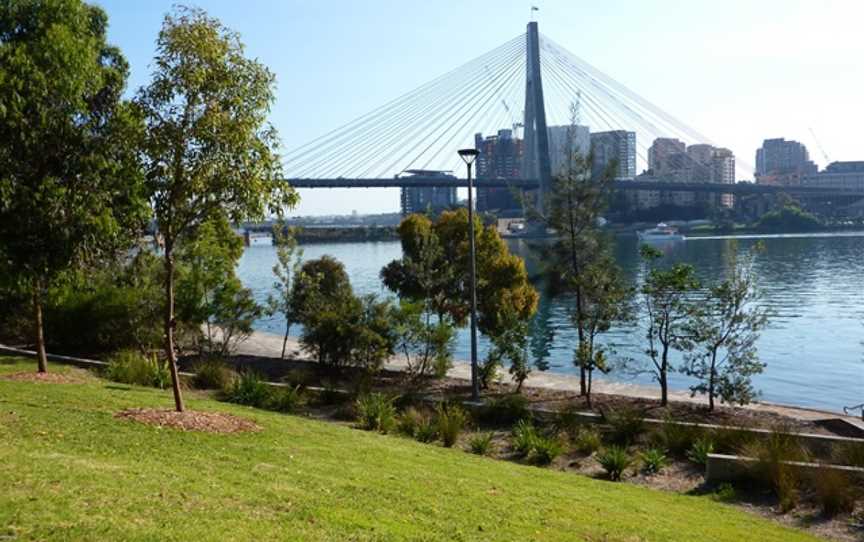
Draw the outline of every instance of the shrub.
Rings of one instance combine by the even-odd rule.
[[[574,404],[569,404],[557,412],[553,424],[553,428],[558,432],[567,434],[573,441],[584,428],[584,421],[580,414],[579,407]]]
[[[642,465],[642,472],[648,475],[652,475],[661,472],[668,462],[665,450],[658,448],[649,448],[640,454]]]
[[[634,443],[646,430],[646,425],[641,411],[637,409],[628,407],[624,407],[616,410],[610,410],[604,413],[604,419],[609,425],[611,429],[610,438],[612,442],[625,446]]]
[[[134,350],[121,350],[111,356],[108,360],[108,364],[105,375],[108,379],[117,382],[128,384],[155,387],[165,390],[170,384],[170,373],[166,363],[161,362],[154,356],[145,356]]]
[[[670,416],[666,416],[660,430],[652,435],[652,441],[657,447],[661,447],[678,456],[684,456],[701,436],[702,432],[697,426],[677,423]]]
[[[706,437],[703,437],[696,440],[690,449],[687,453],[687,458],[695,464],[705,466],[708,461],[708,455],[714,452],[714,445],[713,441]]]
[[[847,474],[833,470],[826,470],[813,476],[813,483],[815,498],[823,513],[830,517],[841,513],[854,511],[857,496],[857,489],[853,482]]]
[[[396,421],[396,410],[392,399],[380,393],[372,393],[361,396],[357,399],[356,404],[357,418],[361,428],[386,433],[392,430]]]
[[[732,502],[736,500],[737,496],[736,491],[733,485],[729,483],[722,483],[716,490],[712,496],[713,499],[722,502]]]
[[[518,420],[527,418],[529,414],[528,407],[528,401],[523,395],[513,394],[490,399],[481,412],[481,418],[484,422],[499,425],[507,425],[512,424]]]
[[[410,406],[398,416],[397,423],[397,429],[399,433],[413,438],[417,432],[417,428],[425,421],[429,418],[428,414],[412,406]]]
[[[524,458],[528,456],[534,448],[535,442],[538,438],[538,434],[534,425],[528,419],[522,419],[514,427],[512,433],[512,446],[518,457]]]
[[[602,446],[602,438],[600,432],[595,428],[583,427],[577,434],[573,441],[574,447],[580,454],[590,455],[599,450]]]
[[[267,384],[257,372],[251,371],[244,371],[234,381],[226,393],[226,399],[230,402],[260,408],[267,408],[270,404],[273,393],[271,386]]]
[[[532,454],[532,458],[535,463],[541,465],[549,465],[558,456],[564,451],[564,446],[558,436],[547,436],[537,435],[534,440]]]
[[[453,404],[449,405],[443,403],[437,407],[436,416],[436,424],[438,435],[442,440],[443,445],[448,448],[453,446],[464,429],[468,422],[468,416],[464,409],[458,405]]]
[[[864,443],[847,442],[834,445],[831,455],[833,463],[849,466],[864,468]]]
[[[197,362],[193,368],[195,375],[192,380],[194,387],[201,389],[211,389],[226,390],[231,388],[238,374],[225,364],[221,359],[211,358]]]
[[[722,427],[716,429],[711,432],[711,439],[716,450],[722,453],[735,453],[742,448],[756,439],[753,433],[743,428],[731,427]]]
[[[753,441],[742,449],[741,454],[756,459],[751,468],[751,475],[755,480],[772,488],[779,499],[781,511],[787,512],[797,505],[799,498],[800,475],[798,469],[787,463],[795,461],[806,461],[810,455],[799,439],[785,428],[781,427],[774,429],[767,438]]]
[[[426,418],[420,421],[416,428],[414,436],[415,439],[420,442],[425,443],[433,442],[438,436],[438,430],[437,425],[431,416],[427,416]]]
[[[469,441],[469,448],[472,453],[483,456],[487,455],[491,452],[493,435],[491,432],[475,434]]]
[[[633,459],[628,453],[626,449],[620,446],[612,446],[605,450],[598,455],[597,459],[611,481],[620,481],[626,469],[632,465]]]
[[[302,386],[287,386],[280,388],[275,388],[271,389],[271,395],[266,407],[270,410],[286,413],[291,413],[295,412],[302,406],[305,401]]]

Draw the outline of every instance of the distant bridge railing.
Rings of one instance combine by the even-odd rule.
[[[775,194],[781,193],[827,197],[834,196],[864,198],[864,190],[814,186],[783,186],[748,183],[727,184],[707,182],[674,182],[658,180],[638,180],[617,180],[612,183],[614,190],[631,190],[717,193],[742,195]],[[382,188],[467,187],[467,180],[442,177],[422,177],[415,176],[399,178],[331,178],[315,179],[309,178],[285,179],[294,188]],[[533,179],[479,179],[474,182],[476,188],[513,188],[527,190],[537,189],[540,181]]]

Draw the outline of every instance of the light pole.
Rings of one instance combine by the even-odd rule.
[[[468,228],[470,259],[470,322],[471,332],[470,336],[471,344],[471,369],[472,399],[477,400],[480,392],[479,379],[479,372],[477,356],[477,326],[476,307],[477,303],[476,294],[476,269],[475,238],[473,216],[473,189],[471,172],[473,164],[478,154],[478,150],[473,148],[459,149],[458,154],[466,164],[467,168],[468,190]]]

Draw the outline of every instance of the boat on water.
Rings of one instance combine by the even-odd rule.
[[[640,241],[647,242],[682,241],[685,240],[685,236],[679,233],[677,229],[664,223],[660,223],[654,228],[637,232],[637,235]]]

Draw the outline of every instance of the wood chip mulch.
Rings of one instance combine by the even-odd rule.
[[[29,372],[14,373],[2,376],[4,380],[32,382],[57,383],[80,383],[82,379],[70,375],[52,372],[42,373],[33,371]]]
[[[136,408],[122,411],[116,414],[117,418],[133,420],[138,422],[161,427],[169,427],[185,431],[194,431],[214,433],[236,433],[254,431],[259,431],[261,427],[249,420],[228,414],[213,412],[190,411],[178,412],[171,410],[163,410]]]

